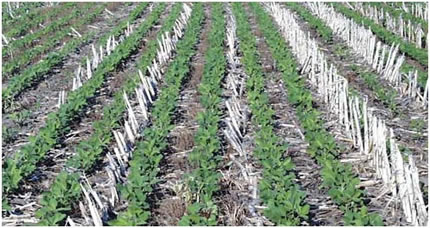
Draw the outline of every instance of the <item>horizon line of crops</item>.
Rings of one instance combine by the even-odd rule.
[[[353,19],[357,24],[362,24],[370,29],[377,36],[384,42],[395,43],[399,44],[399,50],[404,53],[408,55],[412,58],[417,61],[423,66],[427,68],[428,66],[428,53],[427,49],[423,49],[415,47],[415,45],[405,41],[399,36],[388,30],[382,26],[375,23],[370,19],[353,10],[350,9],[340,3],[330,3],[337,11],[342,13],[347,17]]]
[[[113,103],[103,109],[103,119],[93,122],[94,134],[87,140],[81,141],[75,150],[76,154],[66,162],[66,166],[76,170],[72,174],[62,170],[51,186],[50,191],[42,193],[43,207],[36,213],[39,218],[45,218],[41,224],[47,225],[49,224],[54,225],[63,221],[64,216],[58,217],[62,220],[48,220],[55,217],[55,211],[71,204],[81,196],[81,190],[79,187],[79,179],[81,174],[90,172],[94,165],[98,160],[104,149],[108,146],[112,139],[112,130],[119,127],[118,122],[122,119],[122,115],[125,109],[125,104],[122,96],[124,92],[130,95],[134,90],[138,84],[140,79],[137,73],[132,77],[128,78],[119,91],[115,93]],[[151,39],[147,50],[140,60],[137,68],[144,69],[151,64],[151,60],[156,56],[157,39]],[[173,28],[175,20],[178,17],[181,10],[181,3],[176,3],[160,31],[158,37],[166,31],[170,32]],[[58,204],[52,203],[48,201],[53,198]]]
[[[14,38],[19,37],[24,35],[28,35],[29,30],[34,27],[44,22],[48,19],[55,17],[60,13],[67,9],[76,5],[76,3],[71,2],[65,3],[55,7],[55,8],[45,13],[41,14],[37,11],[30,12],[20,19],[21,19],[17,24],[9,29],[3,24],[3,31],[8,31],[3,34],[8,38]],[[15,42],[12,39],[10,42],[11,43]],[[4,53],[2,57],[5,57]]]
[[[393,7],[386,4],[387,3],[375,2],[364,2],[364,4],[369,5],[375,6],[380,9],[384,9],[384,11],[390,13],[390,15],[391,15],[395,17],[401,17],[406,20],[410,20],[412,23],[416,24],[420,24],[424,32],[427,33],[428,31],[428,22],[421,18],[418,18],[414,16],[410,13],[403,11],[399,9],[393,8]]]
[[[243,5],[237,3],[233,3],[233,12],[237,22],[237,34],[239,41],[239,49],[242,53],[241,61],[248,77],[246,83],[247,93],[247,97],[252,116],[252,122],[259,129],[256,131],[255,144],[253,154],[258,160],[262,167],[262,177],[258,185],[260,198],[266,207],[264,214],[268,219],[278,225],[295,226],[300,225],[301,221],[307,220],[310,206],[304,202],[306,193],[300,189],[299,185],[295,183],[296,177],[294,171],[295,165],[290,157],[284,157],[284,154],[287,150],[287,144],[279,137],[274,132],[274,110],[271,108],[268,95],[265,91],[265,79],[269,75],[264,75],[258,54],[256,37],[253,35],[248,16],[244,9]]]
[[[394,113],[398,113],[398,108],[395,102],[396,97],[400,98],[401,96],[398,91],[391,87],[383,85],[379,76],[372,71],[364,71],[361,66],[355,65],[350,66],[354,72],[361,78],[376,97],[382,101],[382,103]],[[284,4],[296,13],[313,28],[314,28],[316,32],[322,36],[325,42],[333,41],[333,33],[332,29],[325,25],[325,23],[319,18],[313,15],[307,8],[303,6],[298,3],[293,2],[289,2]]]
[[[42,6],[43,6],[43,3],[39,2],[20,2],[20,4],[25,5],[12,11],[14,12],[13,13],[16,18],[12,18],[8,12],[8,7],[6,2],[3,2],[2,7],[2,17],[5,23],[3,23],[3,27],[8,26],[11,24],[21,22],[21,21],[26,19],[27,18],[21,19],[28,14],[33,13]],[[25,11],[29,10],[29,12],[28,13]]]
[[[14,154],[13,158],[7,158],[3,165],[3,197],[11,191],[18,188],[18,185],[23,178],[33,172],[36,168],[37,163],[43,159],[45,155],[51,148],[57,144],[60,137],[70,130],[70,124],[72,120],[78,117],[79,112],[88,106],[88,100],[93,97],[99,88],[103,85],[108,73],[112,71],[124,60],[128,58],[131,54],[137,50],[145,36],[156,21],[158,21],[162,12],[161,8],[164,9],[165,5],[157,7],[147,18],[134,32],[116,47],[112,54],[106,57],[93,74],[92,78],[90,79],[78,89],[71,92],[67,98],[66,103],[61,106],[58,111],[49,114],[44,127],[39,132],[36,136],[28,138],[30,143],[21,147],[18,152]]]
[[[350,164],[344,164],[339,161],[340,149],[332,135],[328,133],[324,126],[324,122],[320,113],[314,108],[312,95],[309,89],[307,89],[305,79],[301,77],[297,71],[298,66],[294,57],[282,36],[277,28],[276,23],[260,5],[252,3],[252,7],[258,19],[259,26],[262,30],[266,41],[270,48],[272,55],[278,64],[276,66],[282,73],[282,77],[289,102],[295,107],[297,116],[302,126],[305,130],[305,139],[309,144],[307,151],[317,162],[322,168],[320,172],[323,182],[321,186],[329,189],[328,194],[344,214],[343,218],[346,225],[383,225],[382,219],[377,213],[368,213],[367,207],[364,202],[365,192],[355,186],[360,183],[359,179],[353,172]]]
[[[12,77],[18,74],[24,70],[28,69],[28,65],[39,56],[47,52],[52,50],[60,41],[70,33],[70,27],[63,25],[69,22],[72,18],[86,15],[72,26],[78,27],[92,22],[97,16],[103,12],[105,4],[103,4],[91,12],[90,8],[80,9],[76,9],[69,14],[68,16],[54,22],[45,28],[51,28],[55,31],[56,29],[60,29],[50,36],[47,34],[42,34],[48,36],[49,38],[43,42],[43,45],[38,45],[31,47],[20,55],[3,64],[2,67],[3,77],[7,78]],[[30,45],[34,41],[31,37],[34,35],[36,36],[38,32],[31,34],[25,38],[19,40],[6,47],[14,49],[19,47],[14,45],[23,44],[18,48],[26,48],[25,44],[22,43],[28,41]],[[4,51],[10,51],[5,48]]]
[[[217,224],[218,209],[212,199],[215,192],[220,190],[218,186],[220,175],[217,171],[217,167],[220,160],[219,152],[221,148],[221,141],[217,134],[222,113],[219,106],[221,101],[222,89],[222,79],[224,78],[227,61],[224,52],[224,44],[226,23],[225,22],[222,3],[213,3],[211,10],[211,27],[208,34],[209,46],[205,54],[205,63],[202,77],[198,90],[200,97],[200,103],[204,109],[197,114],[198,128],[194,137],[194,147],[188,156],[188,160],[193,170],[184,176],[185,182],[188,187],[195,201],[191,205],[187,205],[187,214],[183,215],[178,224],[182,226],[189,226],[194,225],[205,226]],[[197,201],[194,197],[197,197]]]
[[[190,71],[190,61],[192,56],[196,53],[195,46],[197,43],[201,29],[204,16],[203,8],[201,3],[194,3],[191,17],[183,37],[176,45],[176,51],[177,55],[166,71],[165,76],[166,86],[161,89],[159,97],[153,104],[152,113],[152,127],[145,129],[142,137],[143,141],[137,141],[130,164],[130,172],[128,176],[128,183],[119,186],[121,194],[121,198],[129,202],[126,210],[119,213],[118,217],[114,220],[110,221],[108,225],[121,226],[128,226],[145,225],[152,214],[149,212],[150,205],[146,198],[153,190],[152,186],[158,182],[157,176],[159,171],[159,164],[162,158],[162,152],[167,146],[167,138],[168,134],[173,127],[172,123],[174,111],[176,108],[180,91],[183,85],[183,81]]]

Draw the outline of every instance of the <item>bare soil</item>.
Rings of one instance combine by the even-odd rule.
[[[191,69],[179,97],[178,106],[174,114],[174,119],[173,123],[177,126],[168,134],[168,147],[163,153],[163,158],[160,164],[160,169],[159,176],[160,182],[154,186],[154,192],[149,196],[152,206],[151,211],[152,217],[149,225],[159,225],[168,226],[177,225],[180,219],[186,212],[187,203],[180,194],[186,193],[180,191],[175,193],[174,188],[184,184],[184,174],[191,172],[192,168],[188,161],[188,154],[192,149],[194,145],[194,135],[199,126],[196,119],[197,113],[203,111],[199,98],[200,96],[197,89],[202,79],[205,62],[205,53],[209,46],[209,42],[208,37],[211,26],[211,15],[210,4],[205,4],[204,9],[205,15],[199,41],[196,47],[197,51],[191,60]]]
[[[368,207],[369,212],[375,212],[382,216],[386,225],[405,225],[401,220],[401,212],[397,206],[394,206],[394,202],[390,202],[390,194],[382,194],[385,188],[381,183],[377,183],[370,186],[361,187],[367,194],[364,200]],[[354,148],[349,141],[344,141],[343,132],[338,127],[337,121],[333,117],[333,115],[329,115],[330,111],[326,108],[329,108],[320,100],[318,95],[308,82],[307,85],[311,92],[314,99],[315,108],[316,108],[322,113],[322,117],[325,123],[324,126],[328,132],[330,132],[334,137],[337,143],[343,152],[340,157],[341,161],[345,159],[350,159],[359,154],[358,148]],[[353,162],[349,162],[352,166],[354,171],[359,177],[361,181],[373,180],[375,171],[369,168],[366,162],[361,160],[358,160]],[[302,28],[306,28],[306,31],[312,31],[301,21]],[[329,52],[328,52],[326,57],[333,58]],[[331,216],[331,214],[326,214],[326,216]],[[315,37],[317,35],[310,33]],[[327,47],[328,50],[331,47]],[[342,72],[340,72],[341,76]]]
[[[89,55],[91,51],[91,44],[95,44],[98,39],[114,27],[121,20],[128,17],[128,13],[136,6],[118,7],[112,12],[117,16],[113,17],[104,12],[97,21],[97,22],[91,25],[99,28],[93,38],[89,43],[82,46],[69,56],[61,65],[54,68],[51,73],[45,76],[42,82],[36,86],[22,93],[19,99],[16,103],[16,107],[3,113],[2,120],[3,126],[19,132],[15,139],[8,142],[2,141],[3,156],[9,156],[19,149],[19,147],[28,142],[28,136],[35,136],[45,124],[46,119],[49,113],[58,110],[58,98],[60,90],[71,91],[74,74],[82,59]],[[21,123],[11,118],[12,113],[26,112],[28,116]],[[87,25],[87,29],[91,29]]]
[[[38,202],[41,198],[41,193],[49,189],[56,176],[62,170],[67,159],[73,155],[75,146],[81,141],[87,139],[92,135],[93,131],[92,123],[97,120],[102,118],[103,108],[108,105],[113,101],[113,94],[120,89],[122,83],[126,81],[126,78],[135,73],[136,65],[136,60],[144,53],[146,41],[142,41],[138,50],[133,54],[117,68],[115,72],[111,72],[107,77],[102,87],[91,100],[90,103],[79,117],[70,126],[71,132],[59,140],[62,142],[46,154],[46,159],[37,165],[37,169],[22,185],[20,189],[10,196],[10,201],[12,206],[23,205],[22,195],[27,195],[26,202],[30,199],[31,202]],[[20,212],[21,213],[29,214],[32,218],[39,206],[34,205]],[[155,37],[160,26],[153,26],[149,33],[148,38]],[[142,17],[137,20],[137,24],[143,23],[145,17],[149,14],[149,10],[146,10]]]
[[[291,157],[296,166],[295,171],[298,178],[297,182],[303,189],[306,193],[306,197],[305,202],[310,205],[310,218],[307,225],[323,225],[338,226],[343,224],[343,217],[342,213],[336,205],[331,201],[326,189],[318,189],[322,181],[320,174],[321,167],[309,155],[306,151],[308,144],[305,140],[303,133],[304,131],[300,126],[293,107],[289,105],[286,92],[282,81],[282,73],[273,66],[275,62],[271,54],[269,47],[265,41],[264,36],[258,28],[257,19],[248,6],[247,11],[250,16],[249,19],[254,34],[257,38],[257,48],[260,56],[260,60],[267,78],[266,83],[266,92],[268,93],[270,105],[275,112],[274,118],[275,120],[275,133],[288,143],[288,148],[285,153],[285,157]]]
[[[397,141],[401,147],[409,149],[414,156],[420,174],[425,174],[425,180],[427,177],[428,159],[427,141],[428,130],[425,126],[421,133],[411,127],[412,120],[417,119],[424,121],[424,125],[428,126],[428,120],[427,116],[428,112],[425,107],[421,107],[410,101],[411,99],[396,97],[396,107],[399,113],[395,113],[380,100],[359,75],[352,70],[352,65],[357,65],[362,70],[368,72],[372,72],[378,75],[364,60],[350,50],[344,41],[337,36],[333,36],[333,42],[328,42],[324,41],[316,30],[310,27],[308,23],[298,16],[295,18],[303,30],[310,33],[312,37],[316,39],[321,51],[323,51],[328,60],[336,66],[339,74],[345,77],[348,81],[349,86],[353,88],[360,93],[360,97],[368,97],[368,107],[374,108],[374,114],[380,118],[385,120],[386,124],[393,129]],[[386,80],[378,79],[385,88],[393,88]],[[348,52],[342,53],[335,50],[340,47]]]

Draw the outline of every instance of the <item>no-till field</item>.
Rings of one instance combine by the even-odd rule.
[[[2,226],[35,225],[63,226],[139,225],[162,226],[190,225],[251,226],[275,225],[290,226],[424,226],[428,224],[428,25],[428,4],[424,2],[388,3],[311,3],[230,3],[72,2],[66,3],[2,2]]]

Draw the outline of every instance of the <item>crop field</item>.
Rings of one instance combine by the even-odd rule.
[[[429,102],[428,63],[428,3],[424,2],[336,2],[255,2],[251,3],[179,2],[2,2],[2,226],[42,225],[47,226],[189,226],[193,225],[246,226],[428,226],[428,112]]]

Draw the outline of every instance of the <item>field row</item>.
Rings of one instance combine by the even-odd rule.
[[[404,18],[423,29],[421,38],[393,32],[390,23],[399,16],[397,6],[388,4],[324,3],[67,3],[48,6],[29,5],[26,13],[15,10],[16,18],[3,17],[5,39],[9,42],[3,50],[3,141],[3,196],[2,203],[3,225],[39,224],[44,225],[286,225],[426,225],[428,212],[427,155],[427,115],[428,95],[426,42],[418,42],[418,38],[426,40],[425,20],[420,18],[422,6],[414,6]],[[379,10],[386,12],[384,22],[372,18]],[[48,9],[46,14],[36,13]]]

